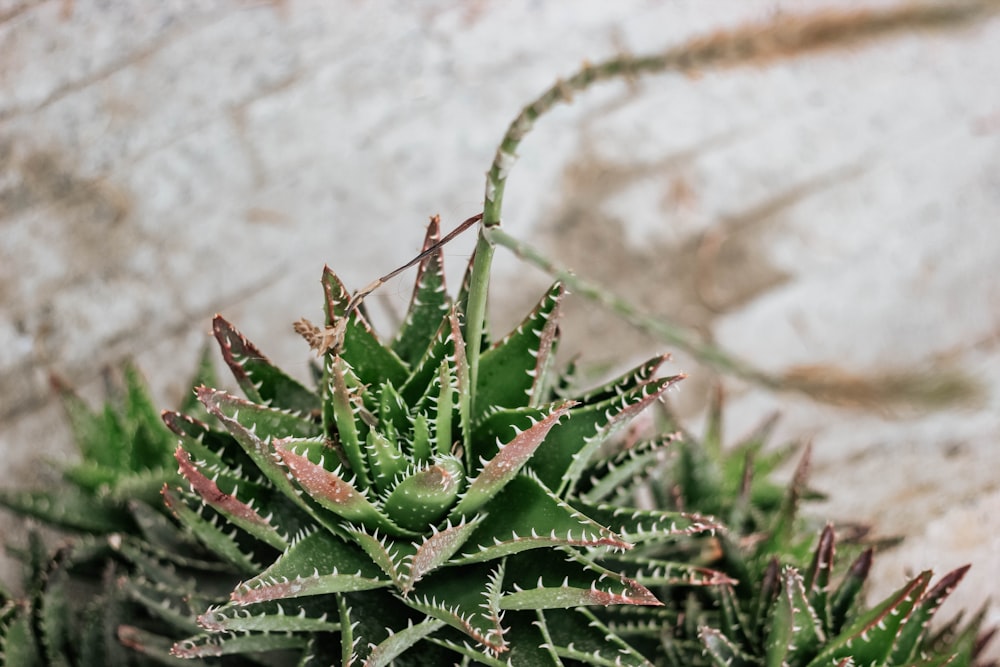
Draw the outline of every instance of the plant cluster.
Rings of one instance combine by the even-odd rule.
[[[308,388],[277,368],[224,318],[215,317],[214,335],[244,398],[200,383],[183,411],[156,413],[136,373],[129,367],[120,405],[93,414],[71,392],[63,395],[84,459],[64,472],[68,485],[43,492],[0,494],[6,506],[83,535],[48,557],[37,536],[25,552],[27,598],[5,597],[2,620],[5,665],[169,664],[183,658],[211,664],[384,665],[476,663],[490,665],[973,665],[979,647],[978,620],[950,634],[928,636],[926,623],[966,570],[951,572],[932,587],[928,571],[870,610],[858,599],[873,555],[866,549],[844,573],[835,571],[833,528],[824,528],[816,545],[794,512],[806,486],[802,473],[784,490],[762,475],[794,449],[764,452],[766,428],[734,448],[721,447],[719,403],[701,441],[669,420],[661,435],[639,440],[626,427],[637,413],[659,403],[681,376],[657,377],[665,357],[656,357],[602,386],[582,393],[555,362],[564,289],[555,283],[514,330],[494,343],[479,335],[482,354],[477,386],[470,388],[462,320],[468,281],[455,302],[446,292],[437,221],[431,222],[408,317],[392,341],[380,341],[333,271],[323,273],[327,320],[323,328],[302,321],[297,328],[320,353],[316,390]],[[204,364],[200,379],[217,385]]]
[[[216,316],[212,331],[242,396],[221,389],[206,356],[192,394],[178,411],[157,412],[136,370],[126,367],[122,392],[97,413],[67,389],[61,391],[83,460],[63,469],[63,483],[38,492],[0,492],[0,505],[73,534],[51,554],[37,532],[17,554],[26,565],[23,596],[0,590],[0,664],[20,667],[190,664],[223,665],[572,665],[982,667],[982,615],[932,632],[928,623],[968,568],[947,573],[936,582],[924,571],[870,609],[861,598],[874,552],[826,526],[816,531],[798,518],[798,504],[812,495],[807,486],[808,449],[789,486],[776,485],[768,474],[798,448],[766,448],[766,426],[733,448],[722,447],[720,398],[712,405],[702,439],[686,431],[663,409],[664,421],[651,437],[640,437],[627,426],[641,411],[661,405],[681,375],[659,376],[665,356],[655,357],[597,388],[583,390],[557,360],[560,316],[568,286],[717,367],[768,386],[780,383],[589,285],[499,229],[501,198],[514,151],[535,120],[569,93],[610,77],[760,61],[921,24],[945,24],[975,16],[984,3],[958,3],[946,8],[907,8],[879,13],[828,14],[700,40],[652,58],[625,57],[585,69],[529,104],[510,127],[488,176],[487,194],[476,251],[456,297],[447,292],[438,219],[429,225],[408,312],[396,335],[383,341],[369,324],[362,300],[381,280],[353,295],[329,268],[322,273],[325,319],[321,327],[301,319],[295,326],[319,358],[310,387],[281,370],[224,318]],[[491,256],[499,243],[558,278],[515,329],[494,342],[484,319]],[[846,568],[834,557],[837,541],[852,554]]]

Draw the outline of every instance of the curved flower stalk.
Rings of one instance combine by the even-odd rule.
[[[577,609],[613,605],[660,606],[646,585],[603,562],[605,554],[619,554],[632,572],[656,567],[641,557],[625,557],[635,544],[661,543],[718,527],[711,519],[682,512],[646,511],[582,499],[576,488],[601,458],[602,445],[635,415],[661,398],[682,376],[658,377],[664,357],[657,357],[598,389],[571,397],[561,394],[554,364],[564,287],[555,283],[519,325],[500,341],[483,345],[477,384],[472,387],[466,363],[467,341],[461,323],[462,297],[456,305],[444,289],[443,253],[439,247],[422,259],[408,315],[394,339],[383,344],[335,274],[327,268],[322,279],[326,304],[325,329],[304,321],[296,327],[319,352],[323,371],[318,392],[311,391],[282,372],[221,316],[214,320],[214,333],[246,399],[203,386],[197,389],[198,401],[222,430],[174,412],[164,418],[181,440],[175,455],[187,488],[171,486],[163,491],[168,505],[204,544],[246,575],[224,605],[209,609],[197,619],[206,632],[174,646],[177,657],[204,657],[241,649],[240,642],[282,637],[281,649],[296,641],[322,664],[338,660],[385,664],[423,639],[435,651],[456,651],[488,663],[521,655],[574,652],[554,639],[562,626],[583,628],[577,641],[604,645],[602,629]],[[691,586],[719,583],[713,572],[703,568],[688,574]],[[435,248],[439,232],[436,218],[429,227],[425,248]],[[622,647],[605,646],[589,660],[598,664]]]

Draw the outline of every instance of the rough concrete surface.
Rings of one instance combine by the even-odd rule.
[[[36,463],[73,452],[47,380],[55,372],[99,398],[101,369],[135,357],[165,407],[177,403],[215,311],[223,312],[277,362],[305,375],[308,352],[289,326],[299,316],[318,317],[320,268],[327,262],[354,288],[408,260],[418,247],[427,215],[441,213],[447,228],[480,209],[485,170],[503,130],[519,108],[561,74],[621,52],[645,53],[714,29],[832,3],[764,1],[621,1],[240,2],[30,1],[0,1],[0,444],[3,484],[26,487],[52,477]],[[782,438],[809,438],[815,446],[815,485],[833,497],[816,515],[876,522],[880,534],[906,534],[904,545],[876,559],[880,593],[895,587],[907,571],[975,564],[949,608],[977,605],[989,595],[1000,598],[1000,284],[996,279],[1000,258],[1000,19],[944,34],[916,33],[867,46],[760,66],[604,85],[547,117],[524,144],[507,193],[505,226],[648,309],[671,316],[770,371],[821,362],[853,375],[945,367],[974,375],[986,388],[978,403],[944,411],[832,407],[798,395],[769,393],[729,379],[729,431],[736,436],[774,409],[782,411]],[[568,346],[595,369],[627,363],[664,346],[622,325],[593,305],[578,300],[567,324]],[[533,300],[547,279],[500,253],[493,309],[505,324]],[[674,368],[692,374],[677,399],[685,413],[696,417],[714,375],[678,354]],[[408,277],[387,286],[375,301],[380,321],[388,324],[407,301]],[[469,250],[470,237],[448,249],[457,272]],[[17,529],[6,515],[0,529]]]

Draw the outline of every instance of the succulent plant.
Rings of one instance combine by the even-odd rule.
[[[27,574],[22,598],[0,590],[0,664],[62,666],[180,664],[322,665],[343,664],[684,665],[973,666],[987,638],[979,634],[983,615],[929,634],[927,623],[966,569],[949,572],[933,587],[926,571],[868,611],[860,600],[873,552],[864,549],[845,571],[834,570],[834,529],[826,527],[817,542],[797,518],[798,500],[807,495],[804,464],[786,490],[771,483],[766,474],[793,450],[765,451],[763,432],[735,450],[722,449],[717,402],[703,443],[673,424],[645,441],[615,440],[634,415],[658,402],[681,377],[656,375],[666,357],[656,357],[598,388],[580,393],[558,368],[559,316],[567,285],[645,331],[729,374],[769,387],[837,396],[864,383],[770,375],[580,279],[499,228],[503,193],[516,150],[538,116],[599,80],[666,71],[690,72],[786,57],[920,26],[953,26],[979,17],[990,2],[962,2],[787,18],[718,34],[645,58],[623,56],[583,68],[527,105],[509,127],[488,173],[484,206],[476,251],[457,299],[446,293],[438,220],[430,224],[407,317],[395,337],[384,343],[369,325],[361,300],[373,287],[351,295],[331,270],[323,273],[326,317],[323,327],[301,320],[295,328],[319,354],[314,391],[279,369],[225,319],[216,316],[212,331],[244,397],[219,389],[207,370],[188,404],[159,418],[135,370],[127,369],[122,399],[93,414],[71,393],[63,395],[84,460],[64,470],[65,485],[36,493],[0,492],[0,504],[77,534],[52,555],[33,532],[23,553]],[[492,344],[484,326],[490,262],[498,244],[558,279],[515,331]]]
[[[176,656],[207,656],[226,652],[252,637],[301,647],[320,662],[360,660],[382,665],[428,636],[422,651],[448,649],[488,663],[502,657],[518,664],[550,664],[560,655],[600,663],[629,648],[604,641],[605,631],[578,609],[592,605],[660,605],[644,584],[600,563],[605,552],[617,552],[629,571],[655,570],[655,563],[626,555],[635,543],[657,543],[716,529],[714,521],[696,514],[606,505],[598,493],[577,494],[581,478],[592,486],[614,487],[613,472],[599,464],[602,445],[637,413],[660,398],[681,376],[655,377],[664,357],[656,357],[598,389],[570,397],[563,394],[554,362],[564,289],[556,283],[512,333],[483,348],[477,386],[469,386],[462,321],[463,295],[454,304],[444,288],[443,254],[439,247],[421,260],[409,313],[394,340],[383,345],[334,273],[325,270],[326,328],[300,322],[297,328],[321,354],[322,377],[316,394],[280,371],[221,316],[214,320],[214,333],[246,399],[202,385],[196,396],[222,430],[176,412],[163,417],[182,442],[175,455],[189,488],[166,488],[166,503],[202,542],[246,575],[226,605],[209,609],[198,618],[206,632],[174,647]],[[694,584],[714,583],[714,572],[678,566],[673,579]],[[424,249],[438,245],[438,221],[431,221]]]
[[[932,572],[924,571],[869,610],[862,600],[875,548],[862,543],[868,528],[851,525],[840,526],[854,559],[846,569],[837,569],[835,527],[827,523],[818,534],[798,513],[800,499],[823,497],[807,488],[810,449],[806,446],[790,482],[783,487],[767,477],[802,447],[795,444],[774,448],[766,445],[776,418],[768,418],[744,440],[731,447],[723,447],[722,419],[723,395],[720,387],[713,395],[702,438],[685,429],[664,404],[662,429],[672,434],[671,456],[656,465],[643,464],[632,443],[617,458],[617,464],[634,482],[621,487],[623,493],[634,492],[638,484],[656,508],[676,510],[694,508],[719,515],[726,527],[713,534],[656,545],[646,557],[710,568],[717,572],[718,586],[677,588],[652,586],[665,606],[649,610],[607,609],[597,614],[613,632],[640,648],[654,663],[678,667],[723,667],[778,665],[805,667],[864,665],[891,667],[926,665],[987,665],[978,661],[993,631],[983,632],[983,612],[964,625],[958,617],[934,633],[928,625],[940,605],[966,574],[968,566],[948,572],[931,588]]]

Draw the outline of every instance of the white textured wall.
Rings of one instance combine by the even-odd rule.
[[[301,316],[319,317],[319,270],[326,261],[356,288],[406,260],[417,249],[427,215],[440,212],[447,227],[479,209],[484,171],[508,119],[558,75],[624,50],[642,53],[718,27],[818,3],[753,1],[292,2],[0,1],[0,439],[4,484],[27,485],[38,478],[35,461],[73,451],[46,383],[51,371],[96,390],[101,367],[135,356],[166,406],[177,401],[213,313],[221,310],[278,362],[304,373],[307,351],[288,324]],[[907,533],[905,546],[878,559],[884,590],[902,581],[904,571],[976,563],[957,595],[965,605],[999,593],[1000,559],[1000,399],[1000,85],[1000,20],[945,35],[920,35],[769,66],[604,86],[549,117],[525,143],[509,189],[505,224],[654,310],[672,314],[769,370],[822,361],[856,373],[948,363],[984,379],[990,389],[984,403],[971,409],[893,418],[730,386],[733,435],[778,406],[785,414],[783,435],[812,437],[816,450],[816,486],[832,492],[831,516],[876,520],[882,533]],[[623,361],[608,345],[625,341],[628,360],[662,346],[630,333],[588,305],[573,314],[570,342],[599,364]],[[545,280],[507,258],[499,262],[499,277],[514,290],[495,303],[501,318],[532,301]],[[693,374],[681,398],[690,413],[702,397],[709,373],[680,358],[677,366]],[[387,287],[379,303],[389,312],[403,308],[408,280]],[[470,244],[466,239],[451,251],[457,271]]]

